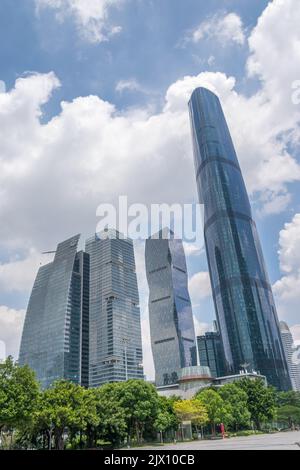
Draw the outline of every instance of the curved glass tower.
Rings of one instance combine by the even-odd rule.
[[[204,204],[204,235],[214,302],[219,329],[221,333],[228,373],[238,373],[246,364],[249,369],[255,370],[266,376],[269,383],[282,390],[290,389],[291,385],[279,330],[279,324],[271,288],[265,266],[256,226],[251,214],[250,204],[239,164],[219,99],[216,95],[204,88],[197,88],[192,94],[189,105],[193,142],[196,177],[200,202]]]
[[[23,329],[19,358],[19,364],[28,364],[36,373],[37,378],[41,384],[42,388],[48,388],[55,380],[64,379],[86,386],[88,385],[88,331],[89,309],[89,257],[85,252],[76,252],[80,236],[79,234],[57,245],[54,261],[44,266],[40,267],[30,297]]]
[[[146,240],[145,258],[147,279],[149,287],[149,312],[151,343],[155,369],[155,381],[157,386],[164,386],[178,383],[179,371],[184,367],[197,365],[196,343],[191,303],[187,285],[187,271],[184,251],[182,241],[174,238],[169,239],[157,238],[153,237]]]

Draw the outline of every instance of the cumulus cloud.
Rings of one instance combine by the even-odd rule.
[[[12,309],[2,305],[0,308],[0,342],[2,342],[2,355],[5,350],[6,356],[12,355],[17,360],[19,353],[20,339],[22,331],[25,313],[25,310],[18,310]]]
[[[109,19],[110,8],[119,6],[126,0],[35,0],[38,11],[44,8],[52,8],[56,13],[56,17],[59,21],[63,21],[65,17],[70,16],[74,18],[76,25],[81,36],[92,43],[99,43],[107,40],[111,36],[119,33],[123,29],[117,25],[111,25]]]
[[[286,223],[284,227],[280,232],[279,237],[279,258],[281,270],[285,274],[274,284],[273,289],[276,299],[280,317],[285,320],[291,325],[299,323],[300,282],[300,214],[296,214],[290,223]]]
[[[32,248],[24,259],[20,259],[18,255],[4,263],[0,263],[0,288],[1,292],[23,292],[27,293],[32,287],[37,271],[41,264],[50,261],[50,256],[42,255]]]
[[[184,249],[185,255],[186,257],[197,256],[198,256],[204,252],[204,246],[200,246],[199,244],[189,243],[183,242]]]
[[[290,329],[291,332],[295,343],[296,345],[300,345],[300,324],[299,324],[292,326]]]
[[[194,321],[195,333],[196,337],[199,336],[203,335],[207,332],[209,331],[213,331],[213,325],[209,323],[201,322],[197,319],[199,318],[194,317]]]
[[[195,43],[197,43],[205,38],[218,40],[216,41],[223,46],[234,43],[242,46],[245,42],[245,34],[242,20],[239,15],[233,12],[228,13],[219,13],[212,16],[200,23],[200,24],[192,33],[189,38],[191,40]]]
[[[4,81],[0,80],[0,93],[5,93],[6,89],[6,85]]]
[[[204,299],[212,295],[209,274],[208,272],[198,272],[190,278],[189,283],[189,289],[191,300],[193,305],[197,305]]]

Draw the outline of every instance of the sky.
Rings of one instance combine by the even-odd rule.
[[[117,203],[119,195],[127,195],[130,203],[188,203],[197,201],[187,103],[193,88],[205,85],[220,97],[238,155],[258,228],[280,319],[288,322],[296,341],[300,341],[300,188],[300,101],[297,94],[300,77],[300,2],[296,0],[213,0],[209,2],[196,0],[0,0],[0,340],[0,350],[17,357],[26,307],[38,267],[52,258],[40,252],[54,249],[59,242],[77,233],[82,233],[82,241],[94,232],[97,222],[96,209],[100,203]],[[210,330],[214,315],[205,251],[202,246],[185,245],[189,275],[189,285],[197,334]],[[154,378],[150,344],[143,242],[135,243],[141,310],[145,372],[148,378]]]

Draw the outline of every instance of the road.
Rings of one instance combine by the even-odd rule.
[[[244,437],[236,437],[228,439],[211,441],[209,440],[172,444],[168,444],[161,446],[143,447],[142,450],[179,450],[177,451],[186,450],[253,450],[300,450],[300,431],[289,432],[284,432],[272,434],[257,435]],[[295,443],[299,442],[299,446]]]

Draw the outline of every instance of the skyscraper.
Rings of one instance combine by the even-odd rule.
[[[292,383],[293,390],[300,391],[300,347],[295,347],[292,334],[286,322],[280,321],[280,328],[283,345],[288,365],[291,379]]]
[[[197,88],[192,94],[189,105],[193,142],[196,177],[200,203],[204,203],[204,235],[215,309],[224,349],[228,373],[238,373],[244,364],[266,376],[269,383],[283,390],[289,389],[291,385],[279,330],[279,324],[270,284],[267,274],[255,222],[252,217],[250,205],[240,167],[220,103],[216,95],[204,88]]]
[[[197,359],[195,335],[191,304],[187,284],[187,272],[186,263],[182,241],[172,238],[168,239],[162,238],[162,232],[159,233],[160,238],[150,238],[146,240],[146,247],[145,254],[147,278],[149,286],[149,311],[151,343],[155,369],[155,381],[157,386],[170,385],[178,382],[179,369],[186,367],[197,365]]]
[[[77,253],[77,248],[80,235],[77,235],[57,245],[54,261],[40,268],[33,287],[28,306],[24,325],[20,349],[19,364],[28,364],[36,373],[37,378],[43,388],[49,387],[55,380],[64,379],[87,386],[88,382],[88,328],[89,306],[89,256],[82,252]]]
[[[209,367],[211,372],[212,377],[220,377],[226,374],[224,354],[223,349],[221,337],[220,332],[210,331],[202,335],[197,337],[197,343],[199,358],[200,365]]]
[[[108,382],[124,381],[128,379],[143,379],[141,328],[138,288],[135,267],[135,260],[132,240],[123,238],[121,234],[113,230],[109,230],[99,235],[95,235],[86,241],[86,251],[90,256],[90,350],[89,387],[95,387]]]

